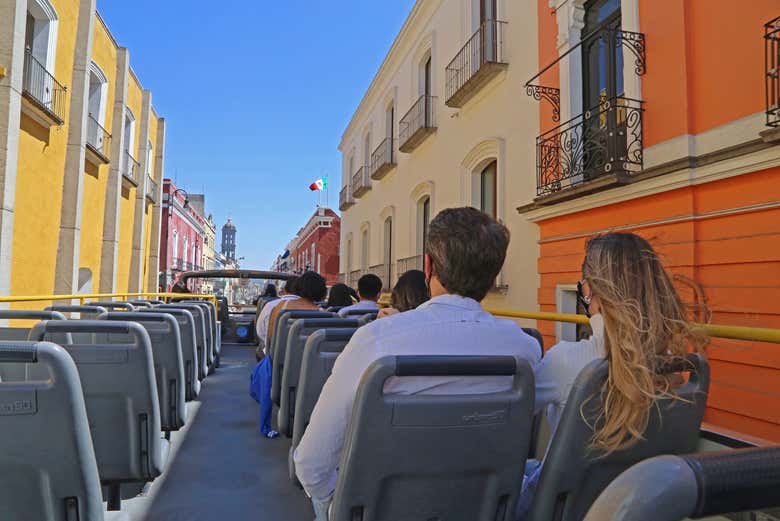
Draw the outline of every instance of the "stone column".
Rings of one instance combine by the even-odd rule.
[[[0,68],[4,68],[4,73],[0,73],[0,295],[9,295],[11,289],[12,251],[15,187],[18,159],[21,101],[24,54],[24,39],[26,24],[26,0],[0,2]],[[7,303],[0,306],[7,309]]]
[[[157,291],[159,280],[158,275],[160,268],[161,231],[162,217],[162,194],[164,171],[165,127],[165,118],[159,118],[157,125],[157,135],[155,155],[155,163],[154,179],[157,184],[157,191],[154,198],[154,204],[151,217],[151,230],[150,249],[148,257],[147,274],[147,285],[148,291]]]
[[[120,217],[119,206],[121,194],[122,180],[121,172],[124,147],[125,109],[127,101],[127,89],[129,74],[129,54],[127,48],[119,48],[117,54],[117,67],[114,104],[112,120],[110,162],[109,174],[106,192],[99,283],[99,292],[104,293],[112,293],[116,291],[116,278]]]
[[[80,0],[73,70],[69,93],[70,105],[66,154],[58,246],[54,285],[55,294],[68,294],[75,293],[78,285],[78,277],[80,246],[80,230],[82,214],[82,200],[89,89],[89,72],[91,60],[95,6],[96,0]]]
[[[142,109],[140,123],[140,145],[139,149],[140,155],[140,171],[139,182],[136,192],[132,244],[128,292],[139,292],[143,290],[144,246],[144,239],[146,200],[147,174],[149,168],[148,159],[149,140],[151,119],[151,93],[148,89],[142,92]]]

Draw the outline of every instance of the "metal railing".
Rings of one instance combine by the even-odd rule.
[[[154,203],[156,203],[158,199],[158,195],[159,187],[158,183],[151,178],[148,174],[145,179],[145,191],[146,197]]]
[[[394,150],[393,151],[394,141],[392,137],[387,137],[381,142],[374,151],[371,156],[370,175],[372,179],[378,180],[383,178],[395,165]]]
[[[25,51],[23,75],[23,93],[59,125],[64,122],[65,103],[67,88],[57,81],[53,75],[32,55],[32,51],[28,47]]]
[[[405,273],[410,270],[416,269],[417,270],[423,270],[423,255],[418,255],[410,257],[396,260],[396,272],[397,276],[403,275]]]
[[[402,152],[411,152],[415,148],[431,133],[436,129],[435,106],[437,98],[432,96],[421,95],[399,122],[399,150]]]
[[[641,171],[643,167],[642,102],[624,97],[618,97],[602,101],[599,105],[544,133],[536,138],[537,196],[548,195],[609,174],[625,177]]]
[[[780,16],[765,24],[765,73],[766,95],[766,125],[772,127],[780,127]]]
[[[358,269],[360,270],[354,270],[349,273],[349,280],[348,285],[351,287],[356,288],[357,286],[358,281],[363,274],[364,274],[363,270]]]
[[[129,151],[125,150],[124,155],[124,161],[122,171],[122,175],[129,181],[133,184],[137,186],[138,184],[138,172],[140,168],[139,162],[135,160]]]
[[[371,179],[369,173],[369,166],[362,166],[352,175],[352,194],[354,198],[359,198],[371,189]]]
[[[21,296],[0,296],[0,303],[27,302],[46,302],[73,301],[78,300],[81,305],[90,300],[99,299],[118,299],[121,301],[125,301],[132,297],[147,297],[160,299],[166,301],[170,301],[170,299],[182,299],[185,295],[187,299],[199,299],[211,301],[218,309],[219,304],[216,296],[205,294],[188,294],[164,292],[129,292],[125,293],[113,293],[79,294],[45,295]]]
[[[354,205],[354,200],[352,196],[350,183],[349,183],[341,189],[339,195],[339,210],[344,211]]]
[[[501,67],[492,67],[496,73],[507,64],[504,54],[504,35],[506,22],[494,20],[487,20],[481,24],[479,28],[469,39],[445,69],[445,104],[452,107],[461,107],[480,85],[481,76],[490,69],[489,65],[497,65]]]
[[[102,156],[108,162],[110,155],[111,135],[98,121],[90,112],[87,121],[87,131],[86,144],[96,153]]]
[[[367,273],[375,275],[381,279],[383,286],[383,290],[390,290],[392,287],[392,275],[391,271],[392,265],[384,264],[378,264],[368,268]]]

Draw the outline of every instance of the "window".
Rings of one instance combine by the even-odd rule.
[[[172,248],[172,266],[176,266],[178,255],[178,231],[174,229],[173,233]]]
[[[125,150],[131,157],[135,158],[133,151],[135,149],[134,145],[135,139],[135,119],[133,114],[129,107],[125,107],[125,111],[124,146]]]
[[[392,242],[393,224],[392,217],[388,217],[384,223],[384,268],[386,277],[384,281],[386,287],[389,287],[392,276],[393,257]]]
[[[364,229],[361,234],[361,270],[365,272],[369,265],[369,229]]]
[[[97,121],[99,125],[105,127],[105,117],[108,86],[108,80],[101,68],[95,62],[91,62],[90,69],[89,91],[88,100],[88,114]]]
[[[369,167],[371,163],[371,152],[372,154],[371,145],[371,135],[370,131],[366,133],[364,141],[364,156],[363,167]]]
[[[350,237],[347,241],[346,258],[346,263],[345,272],[347,272],[351,271],[352,265],[352,240]]]
[[[583,45],[583,106],[586,111],[597,107],[607,100],[623,94],[623,60],[622,47],[616,44],[617,33],[621,26],[620,0],[593,0],[586,5],[585,16],[585,26],[582,32],[584,39],[595,32],[606,34],[604,38],[596,36],[588,39]]]
[[[428,227],[430,220],[430,196],[426,196],[420,200],[418,204],[418,255],[424,255],[427,247]]]
[[[153,161],[153,146],[151,140],[149,140],[147,146],[146,163],[147,175],[151,178],[153,178],[152,159]]]
[[[497,174],[497,162],[493,160],[483,168],[474,174],[472,181],[472,200],[475,207],[497,219],[497,184],[496,180]]]
[[[25,38],[25,48],[29,50],[33,58],[39,62],[49,73],[53,74],[55,65],[58,18],[56,12],[49,0],[29,0],[27,4],[27,12]]]
[[[425,96],[424,101],[424,107],[425,115],[424,113],[425,127],[430,127],[432,120],[432,105],[431,101],[432,89],[432,66],[431,57],[429,54],[422,67],[422,95]]]
[[[385,132],[389,147],[388,160],[389,164],[394,162],[394,141],[393,137],[394,123],[395,114],[394,109],[394,105],[392,102],[387,109],[386,113]]]

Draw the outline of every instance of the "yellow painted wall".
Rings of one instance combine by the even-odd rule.
[[[136,188],[130,185],[127,181],[123,181],[123,185],[120,202],[120,216],[119,245],[117,267],[117,291],[128,291],[130,266],[132,251],[132,242],[135,206]],[[142,88],[133,74],[130,74],[128,82],[127,103],[135,118],[135,134],[132,153],[136,161],[140,159],[139,151],[140,147],[140,125],[142,110]],[[139,176],[142,181],[144,178]]]
[[[49,294],[53,292],[59,229],[70,105],[70,93],[67,94],[64,108],[65,122],[61,127],[46,128],[22,114],[15,198],[15,208],[11,276],[11,291],[12,295]],[[67,86],[71,84],[79,2],[75,0],[52,0],[52,4],[57,12],[59,20],[54,76],[61,83]],[[23,308],[37,306],[23,303],[13,307]]]
[[[99,287],[100,265],[106,194],[110,165],[93,166],[90,162],[86,162],[83,183],[81,236],[80,241],[80,267],[92,270],[93,280],[92,287],[95,292]],[[117,48],[102,22],[96,17],[94,24],[92,59],[104,72],[108,80],[108,92],[105,107],[105,121],[104,126],[111,134],[113,126],[113,110],[116,88]]]

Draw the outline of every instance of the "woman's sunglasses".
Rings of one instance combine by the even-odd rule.
[[[577,282],[577,299],[579,303],[583,306],[586,316],[590,317],[590,313],[589,309],[591,301],[590,297],[585,295],[583,291],[584,280],[582,280]]]

